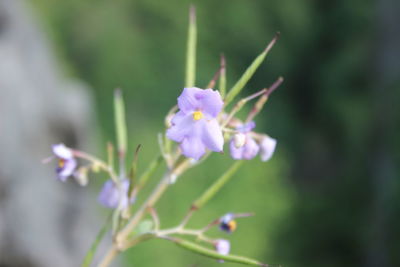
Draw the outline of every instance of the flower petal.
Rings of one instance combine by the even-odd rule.
[[[56,170],[58,177],[58,179],[64,182],[68,179],[67,178],[73,174],[77,166],[77,161],[73,158],[69,158],[71,159],[65,159],[63,167],[58,167]]]
[[[195,136],[191,136],[184,139],[180,146],[183,155],[187,157],[194,158],[192,159],[199,160],[205,153],[205,147],[200,138],[194,135]]]
[[[194,126],[195,122],[193,119],[191,114],[186,115],[180,111],[176,114],[172,120],[172,126],[167,130],[166,134],[168,138],[174,141],[178,142],[182,142],[185,137],[190,134],[190,132]]]
[[[246,133],[251,131],[251,130],[255,128],[256,125],[254,121],[251,121],[245,124],[239,125],[241,126],[236,127],[236,130],[242,133]]]
[[[121,209],[125,209],[128,205],[128,198],[127,193],[129,186],[129,181],[126,179],[123,180],[121,185],[122,187],[122,196],[116,185],[116,184],[110,179],[105,182],[99,195],[98,200],[103,206],[110,208],[115,208],[119,207],[119,203],[121,200]]]
[[[205,146],[209,149],[216,152],[222,152],[223,150],[223,146],[224,140],[221,128],[217,120],[213,119],[209,121],[203,120],[198,122],[201,127],[201,139]]]
[[[244,146],[244,148],[243,155],[242,155],[244,159],[249,160],[253,158],[257,155],[259,151],[259,147],[257,143],[255,142],[253,138],[249,137],[247,137],[246,143]]]
[[[55,155],[56,156],[63,159],[69,159],[73,158],[73,154],[71,150],[63,144],[61,142],[60,144],[56,144],[52,146],[52,150]]]
[[[230,153],[232,158],[236,160],[238,160],[242,159],[243,152],[244,148],[244,146],[238,147],[236,147],[233,137],[230,142]]]
[[[248,135],[246,135],[246,139],[245,143],[242,147],[236,148],[234,138],[231,139],[230,144],[230,153],[233,159],[239,160],[244,159],[249,160],[253,158],[257,155],[259,151],[259,147],[257,143]]]
[[[234,219],[234,215],[232,213],[228,213],[226,214],[220,218],[220,221],[223,223],[227,223],[232,220]]]
[[[194,87],[190,87],[188,88],[184,88],[183,92],[181,94],[178,98],[178,108],[186,114],[194,111],[201,108],[201,103],[198,98],[202,95],[201,94],[203,90],[199,88]]]
[[[207,90],[202,90],[202,92],[197,94],[196,95],[201,104],[201,107],[200,107],[202,111],[205,115],[207,119],[217,118],[216,117],[221,111],[223,107],[223,102],[220,93],[211,89],[205,89]]]
[[[222,109],[223,105],[222,99],[218,91],[215,91],[211,89],[202,89],[194,87],[189,88],[185,88],[181,95],[178,98],[178,108],[186,114],[191,113],[197,110],[202,111],[205,115],[207,119],[215,118]]]
[[[260,144],[261,152],[260,151],[261,156],[261,160],[264,161],[264,162],[269,160],[272,156],[275,150],[277,142],[277,140],[272,138],[268,136],[265,136],[262,140]]]

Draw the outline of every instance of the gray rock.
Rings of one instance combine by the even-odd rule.
[[[82,83],[65,79],[60,73],[49,44],[22,0],[0,0],[0,185],[0,266],[50,266],[65,267],[78,266],[101,225],[101,220],[96,214],[95,199],[86,188],[79,187],[71,178],[66,184],[56,180],[54,173],[55,162],[45,165],[41,163],[42,159],[51,155],[50,144],[62,142],[69,146],[93,151],[89,136],[93,136],[93,122],[91,97]]]

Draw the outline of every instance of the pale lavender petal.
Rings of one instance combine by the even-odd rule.
[[[224,223],[226,224],[230,222],[230,221],[234,219],[234,215],[232,213],[229,213],[225,214],[225,215],[221,217],[220,221],[222,222],[220,223]]]
[[[186,114],[194,111],[201,108],[201,103],[198,98],[202,95],[201,94],[203,90],[195,87],[192,87],[188,88],[184,88],[183,92],[181,94],[178,98],[178,108]]]
[[[56,156],[63,159],[69,159],[73,158],[73,154],[71,150],[63,144],[61,143],[52,146],[52,150],[55,155]]]
[[[237,131],[244,133],[250,132],[251,130],[255,128],[256,125],[254,121],[251,121],[245,124],[243,124],[237,127],[236,128]]]
[[[201,126],[201,139],[204,144],[209,150],[217,152],[222,152],[223,150],[223,146],[224,140],[222,131],[220,126],[217,120],[213,119],[208,121],[207,120],[203,120],[198,122]]]
[[[188,115],[189,114],[186,114],[182,111],[178,111],[173,117],[171,120],[172,125],[174,125],[178,124],[184,120]]]
[[[235,146],[234,138],[231,139],[230,144],[230,153],[233,159],[239,160],[244,159],[249,160],[255,157],[259,151],[259,147],[257,143],[254,141],[255,140],[247,135],[246,134],[246,139],[245,144],[241,147],[239,147],[239,148]]]
[[[120,209],[125,209],[128,205],[128,196],[127,196],[129,185],[129,181],[126,179],[123,180],[121,185],[122,187],[122,195],[115,183],[110,179],[105,182],[99,195],[98,200],[103,206],[110,208],[115,208],[119,207],[119,203],[121,200],[121,204]]]
[[[205,146],[202,142],[200,138],[195,136],[191,136],[184,139],[180,146],[183,155],[187,157],[192,158],[196,160],[199,160],[205,153]]]
[[[207,119],[217,118],[215,117],[220,113],[222,109],[224,104],[221,97],[220,93],[211,89],[205,89],[207,90],[202,90],[202,92],[196,94],[197,98],[200,102],[201,104],[200,108],[201,110],[205,115]]]
[[[272,156],[275,150],[277,142],[277,140],[272,138],[268,136],[265,136],[262,140],[260,144],[261,152],[260,150],[261,160],[264,161],[264,162],[269,160]]]
[[[223,105],[222,99],[218,91],[215,91],[211,89],[204,89],[206,90],[194,87],[189,88],[185,88],[181,95],[178,98],[178,108],[186,114],[193,112],[197,110],[203,112],[207,119],[215,118],[222,109]]]
[[[240,148],[240,147],[244,146],[244,145],[246,141],[246,135],[243,133],[238,133],[233,136],[233,141],[235,145],[236,148]]]
[[[228,255],[230,251],[230,242],[228,240],[222,239],[218,239],[215,244],[215,248],[218,253],[222,255]],[[223,260],[220,260],[220,262],[223,262]]]
[[[77,166],[77,161],[73,158],[69,159],[62,159],[63,161],[64,162],[62,167],[57,167],[56,171],[58,176],[58,179],[64,182],[68,179],[67,178],[73,174]]]
[[[242,159],[243,149],[244,151],[244,146],[240,147],[236,147],[233,137],[230,142],[230,153],[232,158],[236,160],[238,160]]]
[[[246,144],[245,142],[243,153],[243,159],[249,160],[253,158],[257,155],[259,151],[259,147],[257,143],[255,142],[253,138],[249,137],[247,137]]]
[[[178,112],[174,117],[172,120],[173,125],[167,130],[166,135],[168,138],[174,141],[178,142],[182,142],[185,137],[188,136],[193,129],[191,129],[195,126],[195,122],[193,119],[191,114],[185,115],[181,112]]]

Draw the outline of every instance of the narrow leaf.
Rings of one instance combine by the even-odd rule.
[[[138,154],[142,145],[139,144],[136,149],[135,152],[131,167],[129,174],[130,184],[129,182],[128,196],[130,197],[132,194],[133,190],[136,185],[136,176],[137,168]]]
[[[99,231],[95,239],[85,257],[81,266],[82,267],[88,267],[90,266],[97,249],[100,243],[104,236],[107,232],[111,224],[111,222],[112,214],[110,214],[102,227]]]
[[[118,152],[120,157],[123,157],[125,155],[127,146],[127,130],[125,118],[125,108],[121,90],[120,89],[116,89],[114,95],[115,122],[117,138]]]
[[[195,85],[196,63],[196,49],[197,37],[196,16],[195,7],[191,5],[189,15],[189,21],[188,36],[187,43],[186,66],[186,70],[185,87],[192,87]]]
[[[220,64],[221,69],[219,83],[219,90],[222,98],[226,97],[225,96],[226,90],[226,64],[225,57],[222,53],[221,55]]]
[[[112,169],[114,169],[114,147],[112,143],[110,142],[108,142],[107,145],[107,154],[108,162],[107,160],[108,166]]]
[[[264,60],[266,56],[271,49],[275,43],[279,36],[278,32],[273,39],[267,46],[261,54],[255,58],[255,59],[247,69],[241,77],[231,89],[226,96],[225,101],[225,105],[228,105],[241,91],[244,88],[255,72]]]

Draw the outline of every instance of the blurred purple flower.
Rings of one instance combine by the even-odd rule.
[[[275,150],[277,142],[277,140],[272,138],[268,136],[264,136],[260,143],[261,152],[260,150],[261,160],[264,161],[268,161],[272,156]]]
[[[230,233],[236,230],[237,226],[237,224],[235,220],[234,219],[235,216],[231,213],[228,213],[221,217],[220,221],[220,225],[219,225],[221,230],[226,232]]]
[[[203,156],[207,149],[217,152],[222,152],[223,148],[223,136],[221,128],[216,118],[222,109],[223,103],[219,92],[211,89],[202,89],[194,87],[190,88],[186,88],[178,98],[178,106],[180,110],[172,119],[172,126],[167,131],[167,137],[172,140],[180,143],[180,147],[184,156],[198,160]]]
[[[250,136],[249,132],[255,127],[255,123],[252,121],[245,124],[239,125],[236,129],[239,133],[235,134],[231,139],[230,144],[230,153],[233,159],[239,160],[244,159],[249,160],[253,158],[257,155],[259,151],[259,147],[255,140]]]
[[[120,208],[121,210],[125,209],[128,205],[128,195],[127,197],[129,187],[129,183],[128,179],[124,179],[121,184],[122,188],[122,195],[117,186],[111,179],[108,179],[104,184],[98,198],[99,203],[108,208],[117,208],[119,205],[120,200],[121,204]],[[131,201],[131,203],[133,202],[135,201]]]
[[[72,150],[67,147],[64,144],[60,143],[62,144],[57,144],[52,146],[52,150],[54,155],[58,158],[58,164],[56,170],[57,176],[58,174],[58,179],[64,182],[65,182],[70,175],[72,175],[75,170],[77,166],[77,162],[73,155]]]

